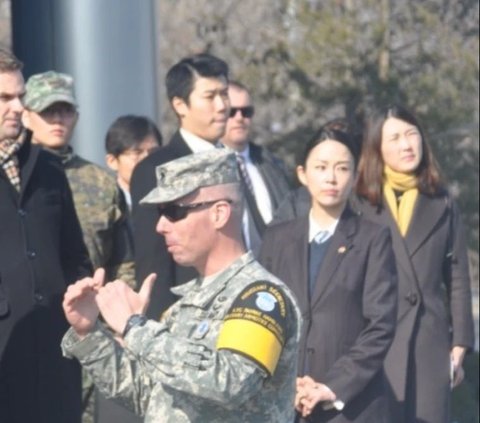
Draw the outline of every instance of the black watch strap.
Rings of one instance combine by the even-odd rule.
[[[142,326],[146,323],[147,319],[148,318],[144,315],[138,314],[132,314],[128,319],[125,326],[124,330],[122,334],[122,338],[124,338],[130,330],[133,327],[138,326]]]

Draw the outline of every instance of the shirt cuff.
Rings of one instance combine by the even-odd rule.
[[[322,408],[325,410],[329,410],[334,409],[338,411],[342,411],[345,405],[346,404],[342,401],[338,399],[337,399],[333,401],[329,401],[322,403]],[[324,385],[329,391],[333,393],[333,392],[328,386]]]

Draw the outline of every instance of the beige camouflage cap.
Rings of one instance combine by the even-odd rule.
[[[24,98],[24,107],[35,112],[40,112],[44,110],[48,107],[57,102],[65,102],[77,107],[77,105],[74,93],[73,78],[69,75],[52,71],[33,75],[28,79],[26,86],[26,94]]]
[[[231,150],[221,149],[214,149],[204,152],[196,153],[171,161],[156,168],[157,187],[155,188],[140,201],[140,204],[156,204],[172,202],[194,192],[198,188],[225,184],[230,183],[240,182],[235,155]]]

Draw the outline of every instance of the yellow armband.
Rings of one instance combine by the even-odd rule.
[[[251,360],[263,368],[269,375],[273,375],[285,342],[285,335],[287,324],[287,309],[285,295],[278,286],[270,282],[262,281],[257,281],[245,288],[234,301],[225,319],[217,340],[217,350],[225,349],[242,355]]]

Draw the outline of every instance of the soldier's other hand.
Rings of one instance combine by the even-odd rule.
[[[79,337],[83,338],[91,331],[98,317],[99,311],[95,300],[98,290],[104,283],[105,273],[104,269],[100,268],[95,271],[93,277],[84,278],[69,286],[64,296],[63,303],[63,309],[67,320]]]
[[[156,274],[151,274],[145,280],[138,294],[124,282],[120,280],[116,280],[107,284],[100,289],[96,297],[96,302],[105,321],[116,334],[122,334],[129,317],[134,314],[143,314],[148,304],[153,284],[156,278]]]
[[[146,277],[139,291],[139,296],[141,300],[141,304],[139,306],[142,308],[137,312],[140,314],[144,314],[149,304],[152,290],[157,276],[155,273],[152,273]]]

